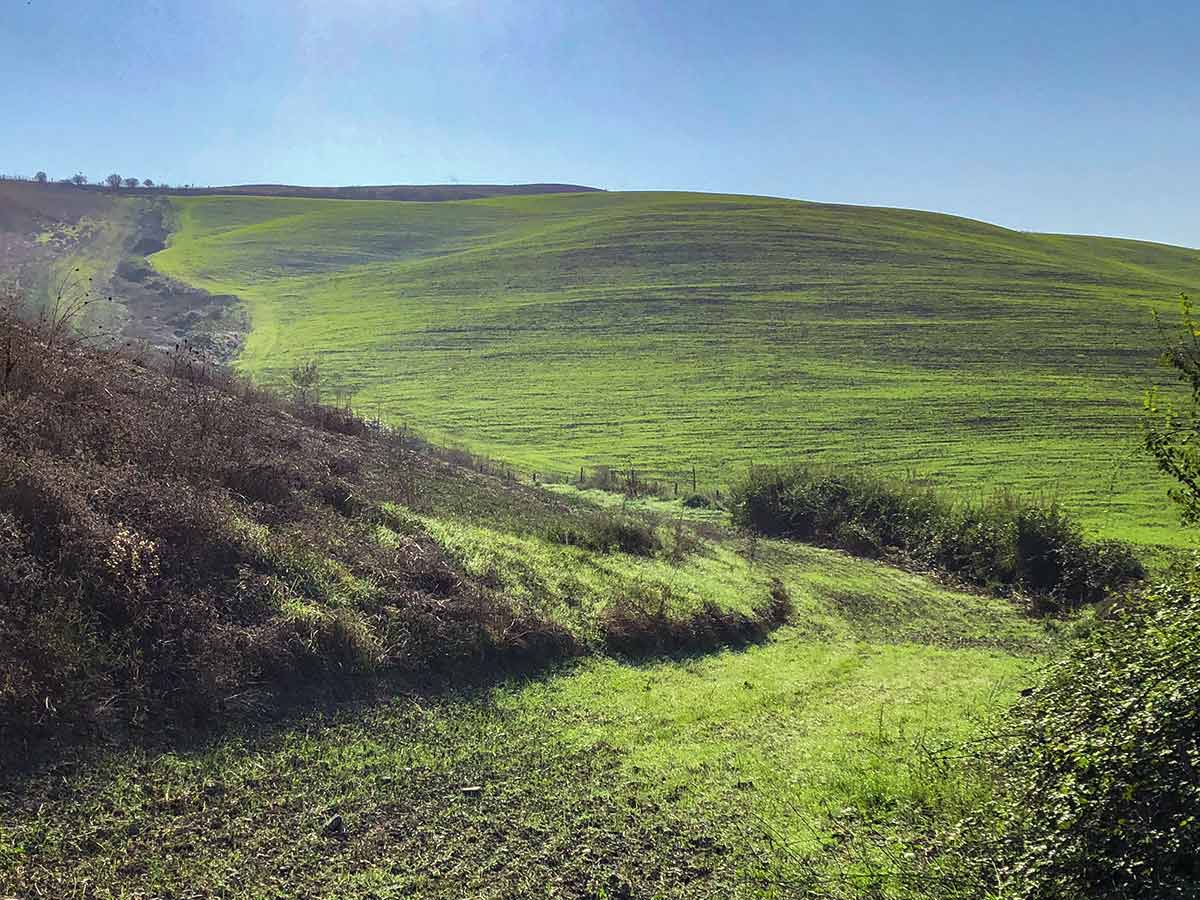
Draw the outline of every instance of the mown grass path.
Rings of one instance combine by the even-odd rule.
[[[931,841],[987,789],[968,768],[930,765],[930,754],[976,736],[1026,681],[1047,641],[1045,632],[1003,601],[948,591],[906,573],[830,551],[763,542],[761,559],[743,570],[751,580],[760,567],[785,580],[797,601],[796,621],[761,645],[704,656],[641,663],[596,657],[538,679],[501,682],[488,689],[368,699],[259,729],[245,727],[198,748],[120,751],[86,765],[62,766],[0,797],[0,892],[51,896],[278,897],[791,897],[816,886],[824,896],[928,897],[922,884],[946,870]],[[896,875],[901,857],[921,878],[912,882]]]

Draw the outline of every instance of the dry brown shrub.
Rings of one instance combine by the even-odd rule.
[[[429,537],[417,533],[388,548],[374,538],[375,521],[362,513],[404,497],[425,502],[428,479],[479,479],[417,450],[402,435],[370,429],[349,411],[291,404],[183,352],[165,357],[140,349],[136,360],[44,335],[0,314],[0,521],[0,756],[20,756],[49,735],[86,729],[194,725],[231,712],[266,711],[284,694],[303,693],[307,684],[389,669],[427,676],[539,665],[581,650],[566,630],[487,592],[467,578]]]

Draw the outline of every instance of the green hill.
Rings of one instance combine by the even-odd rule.
[[[970,746],[982,736],[985,714],[1009,704],[1065,629],[1030,619],[1009,599],[960,592],[881,563],[774,539],[753,540],[720,524],[631,508],[619,515],[564,487],[553,493],[481,471],[479,465],[327,407],[287,402],[181,351],[115,353],[0,313],[0,460],[0,817],[0,897],[564,897],[794,897],[834,884],[849,893],[928,899],[923,883],[964,877],[956,850],[934,841],[986,796],[987,782],[930,748]],[[896,852],[918,848],[897,871]]]
[[[213,292],[240,296],[249,306],[253,326],[239,364],[254,376],[274,381],[299,360],[319,356],[328,384],[352,390],[360,407],[412,425],[436,440],[464,444],[550,474],[630,461],[655,476],[684,480],[696,465],[703,483],[721,484],[746,465],[801,457],[914,473],[970,494],[1001,486],[1059,496],[1095,531],[1148,543],[1176,543],[1160,480],[1137,450],[1140,395],[1156,378],[1154,309],[1169,309],[1180,293],[1200,287],[1200,251],[1133,241],[1021,233],[966,219],[927,213],[749,197],[672,193],[590,193],[432,203],[397,203],[242,197],[171,198],[179,220],[168,249],[151,258],[159,271]]]
[[[425,202],[465,200],[507,196],[594,192],[602,189],[582,185],[549,183],[517,184],[459,184],[371,185],[339,186],[308,186],[284,184],[247,184],[201,187],[173,187],[162,185],[147,187],[122,188],[119,193],[126,198],[146,198],[166,195],[188,197],[213,196],[249,196],[324,199],[418,201]],[[75,191],[97,195],[113,194],[112,189],[100,184],[71,188]]]

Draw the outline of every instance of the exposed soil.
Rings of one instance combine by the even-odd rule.
[[[249,319],[241,302],[234,295],[214,295],[163,276],[151,267],[145,257],[164,248],[169,231],[169,208],[165,199],[157,198],[145,202],[136,219],[134,229],[128,240],[129,254],[118,263],[111,281],[111,295],[122,302],[128,314],[122,336],[129,341],[167,350],[184,343],[219,363],[229,363],[238,355],[249,327]]]

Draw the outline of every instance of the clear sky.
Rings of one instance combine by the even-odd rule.
[[[681,189],[758,194],[948,211],[1023,229],[1125,235],[1200,247],[1200,4],[1193,0],[937,0],[933,2],[656,2],[529,0],[7,0],[0,15],[0,171],[63,177],[80,170],[96,180],[113,171],[177,183],[220,184],[268,181],[305,184],[558,181],[621,189]]]

